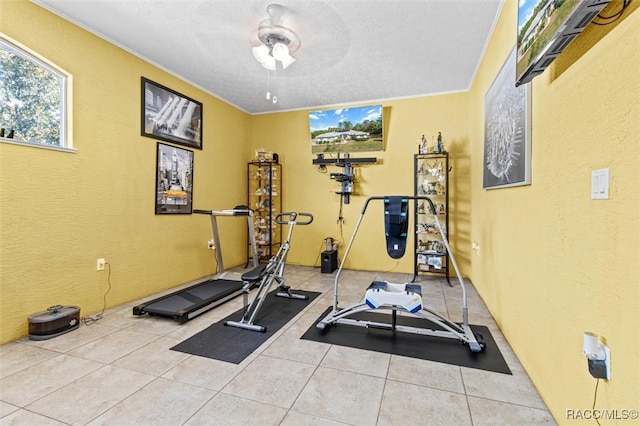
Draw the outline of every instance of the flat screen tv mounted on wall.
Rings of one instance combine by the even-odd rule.
[[[374,151],[384,151],[383,110],[382,105],[369,105],[371,106],[348,107],[330,110],[314,111],[309,112],[309,119],[312,153],[340,153]]]
[[[518,17],[516,86],[527,83],[546,69],[551,63],[582,30],[592,21],[607,4],[611,0],[522,0],[519,2]]]

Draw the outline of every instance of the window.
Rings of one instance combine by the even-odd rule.
[[[70,79],[69,75],[54,65],[0,36],[0,141],[69,151],[73,151],[67,117]]]

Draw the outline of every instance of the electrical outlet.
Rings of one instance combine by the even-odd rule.
[[[207,245],[208,249],[212,249],[211,250],[215,249],[214,240],[212,239],[208,241]]]
[[[603,348],[605,359],[601,360],[596,360],[588,359],[588,369],[590,373],[594,378],[600,379],[611,380],[611,364],[610,360],[611,354],[609,348],[603,345]]]
[[[98,258],[97,261],[96,265],[97,271],[101,271],[105,269],[106,259],[104,258]]]

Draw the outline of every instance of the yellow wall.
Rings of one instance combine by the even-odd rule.
[[[382,102],[386,144],[384,152],[353,153],[352,157],[376,157],[378,161],[376,165],[368,164],[355,167],[356,178],[355,193],[348,204],[343,205],[342,214],[346,221],[341,228],[337,223],[340,213],[340,197],[335,192],[340,191],[340,184],[329,177],[329,173],[342,173],[344,169],[328,165],[326,173],[319,172],[319,168],[312,163],[308,111],[298,111],[252,116],[249,144],[254,150],[263,147],[278,153],[283,167],[283,210],[308,211],[316,217],[314,223],[307,227],[297,227],[292,238],[292,248],[288,258],[289,262],[316,266],[320,264],[320,252],[324,250],[323,240],[329,236],[343,243],[338,251],[341,259],[367,197],[393,195],[412,195],[414,190],[413,169],[413,157],[423,134],[430,140],[438,131],[442,132],[444,145],[452,157],[451,209],[450,230],[456,237],[452,244],[455,253],[461,252],[456,259],[465,274],[470,268],[468,253],[462,253],[470,244],[469,200],[470,152],[467,130],[468,96],[465,92],[444,95]],[[413,272],[413,257],[410,252],[414,241],[409,237],[407,253],[402,260],[394,260],[387,256],[384,235],[384,225],[381,201],[370,204],[345,265],[351,269],[409,272]]]
[[[343,170],[330,166],[324,175],[312,163],[308,111],[250,116],[232,107],[25,0],[15,0],[1,3],[2,33],[60,66],[73,76],[73,125],[75,154],[0,143],[0,211],[2,219],[0,253],[1,328],[0,343],[27,335],[27,316],[54,304],[79,305],[84,316],[101,311],[109,271],[95,272],[96,258],[105,257],[110,264],[112,288],[107,297],[107,307],[133,300],[214,273],[213,253],[205,248],[211,233],[209,219],[198,215],[153,215],[156,159],[156,140],[140,136],[140,79],[141,75],[204,103],[204,150],[194,150],[194,208],[224,209],[246,202],[246,163],[260,146],[279,153],[283,169],[283,201],[285,210],[312,212],[316,221],[310,226],[296,228],[289,263],[319,266],[324,237],[330,236],[341,243],[341,256],[366,198],[372,195],[413,194],[413,156],[422,133],[430,139],[440,131],[452,157],[450,230],[457,236],[452,245],[464,275],[471,269],[468,252],[470,230],[469,201],[470,157],[466,93],[384,102],[386,149],[382,152],[360,154],[379,157],[378,165],[357,166],[356,195],[343,207],[344,227],[336,223],[340,213],[339,184],[329,178],[329,173]],[[396,262],[385,254],[381,204],[373,204],[346,265],[350,268],[412,272],[412,255]],[[225,266],[241,265],[246,261],[245,222],[220,219]]]
[[[27,316],[55,304],[79,305],[84,316],[102,310],[104,292],[108,291],[107,272],[96,272],[96,258],[104,257],[110,263],[112,288],[107,299],[108,306],[118,305],[214,273],[213,252],[205,247],[211,236],[210,220],[204,215],[154,215],[156,155],[156,140],[140,136],[141,75],[202,102],[204,118],[203,150],[194,150],[194,207],[204,209],[223,209],[244,203],[246,196],[245,162],[249,155],[245,142],[249,116],[238,110],[71,24],[26,0],[1,2],[0,27],[4,34],[47,58],[73,75],[74,154],[0,143],[0,328],[0,343],[27,335]],[[244,263],[246,256],[246,222],[224,219],[222,234],[226,267]]]
[[[566,418],[566,409],[591,409],[596,381],[589,375],[585,358],[581,353],[583,332],[590,331],[604,337],[611,350],[613,380],[599,384],[597,408],[637,409],[640,398],[640,194],[640,80],[638,76],[640,60],[640,13],[633,4],[621,22],[609,27],[589,26],[545,72],[532,81],[532,186],[482,191],[483,130],[483,103],[485,93],[515,43],[517,1],[507,1],[470,93],[471,185],[472,227],[471,240],[479,243],[480,251],[472,254],[471,278],[556,419],[560,424],[581,424]],[[611,179],[609,201],[590,200],[591,170],[610,167]],[[602,12],[609,15],[620,8],[621,2],[615,2]]]

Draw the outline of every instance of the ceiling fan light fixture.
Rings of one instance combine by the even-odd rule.
[[[265,61],[269,55],[269,48],[265,45],[261,45],[252,48],[252,52],[254,57],[257,61],[261,63]]]
[[[285,69],[297,60],[289,54],[289,48],[284,44],[280,43],[276,43],[272,49],[272,53],[274,58],[282,63],[283,70]]]
[[[285,44],[281,43],[275,43],[272,49],[272,53],[273,57],[277,60],[282,61],[291,57],[289,54],[289,50],[287,46]]]
[[[282,64],[283,69],[286,69],[292,64],[296,61],[296,59],[288,55],[287,56],[280,59],[280,61]]]
[[[290,29],[279,24],[283,11],[283,7],[276,4],[272,4],[267,7],[267,12],[270,17],[261,21],[258,27],[258,38],[263,45],[253,48],[253,54],[257,61],[266,68],[271,70],[275,70],[276,64],[276,60],[281,62],[283,70],[297,60],[291,56],[291,53],[296,51],[300,45],[300,41],[296,33]]]
[[[276,69],[276,59],[269,55],[265,60],[266,61],[261,62],[261,65],[265,68],[271,71],[275,71]]]
[[[252,51],[253,55],[258,62],[265,68],[272,71],[276,69],[276,61],[274,57],[270,55],[270,49],[265,45],[260,45],[262,46],[253,47]]]

